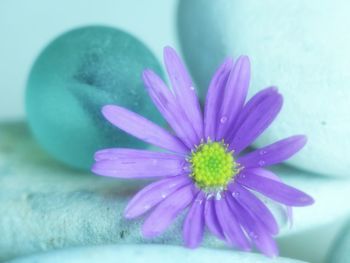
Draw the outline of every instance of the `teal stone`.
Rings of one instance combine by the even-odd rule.
[[[217,66],[228,56],[236,57],[243,54],[250,56],[252,68],[252,77],[249,96],[268,86],[277,86],[284,97],[284,106],[279,116],[273,124],[255,144],[257,148],[294,134],[306,134],[309,140],[307,146],[299,153],[287,162],[294,166],[325,175],[349,177],[350,164],[348,150],[350,146],[350,88],[350,37],[349,30],[350,18],[349,14],[350,2],[345,0],[337,1],[336,6],[332,0],[311,0],[307,1],[297,0],[266,1],[256,0],[239,1],[235,0],[195,0],[189,1],[181,0],[178,12],[178,26],[180,42],[185,59],[199,87],[202,97]]]
[[[122,147],[145,148],[146,144],[114,127],[105,120],[101,113],[101,107],[107,104],[116,104],[127,108],[140,114],[161,125],[165,124],[148,96],[141,79],[142,71],[146,68],[150,68],[162,75],[161,66],[150,50],[139,40],[127,33],[114,28],[99,26],[88,26],[67,32],[52,41],[41,53],[34,63],[27,83],[26,104],[27,118],[33,133],[42,147],[58,160],[73,167],[84,169],[89,169],[93,160],[93,155],[96,150],[109,147]]]

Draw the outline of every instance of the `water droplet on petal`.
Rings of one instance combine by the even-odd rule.
[[[232,196],[237,198],[240,194],[239,192],[235,191],[233,193],[232,191]]]
[[[263,155],[267,153],[267,151],[265,150],[260,150],[259,153],[261,155]]]
[[[226,123],[227,119],[227,117],[226,116],[222,116],[220,120],[220,121],[222,124]]]
[[[201,205],[203,201],[202,199],[196,199],[195,202]]]
[[[258,162],[259,166],[264,166],[266,162],[262,160],[261,160]]]
[[[194,92],[195,88],[196,87],[191,86],[190,85],[190,90],[193,90]]]
[[[163,199],[166,198],[166,194],[162,193],[161,196]]]
[[[190,171],[190,167],[186,166],[185,165],[182,169],[185,171]]]
[[[212,192],[211,194],[210,192],[207,196],[207,200],[211,199],[213,196]]]
[[[252,231],[252,232],[249,233],[249,236],[254,239],[257,239],[258,237],[256,233]]]

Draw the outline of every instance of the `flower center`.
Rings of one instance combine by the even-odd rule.
[[[189,160],[191,165],[191,169],[192,173],[190,175],[199,187],[210,192],[224,189],[229,182],[238,172],[238,166],[234,159],[232,153],[227,151],[227,147],[224,143],[218,142],[208,142],[206,143],[201,143],[197,149],[192,154]]]

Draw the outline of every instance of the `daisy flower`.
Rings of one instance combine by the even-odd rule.
[[[218,238],[223,240],[230,246],[247,251],[254,246],[268,256],[277,256],[278,249],[273,237],[278,233],[279,227],[272,213],[259,197],[263,195],[287,207],[307,206],[314,202],[310,196],[281,182],[277,176],[265,167],[282,162],[298,152],[306,143],[306,137],[302,135],[292,136],[248,153],[244,151],[271,123],[280,111],[283,101],[282,97],[274,87],[267,88],[259,92],[245,103],[250,79],[250,63],[248,57],[242,55],[235,62],[229,58],[216,71],[209,86],[203,113],[192,81],[180,58],[172,48],[166,47],[164,51],[164,61],[173,89],[168,88],[161,78],[151,70],[145,70],[142,77],[149,95],[157,108],[167,121],[173,133],[139,115],[124,108],[114,105],[105,105],[102,110],[104,117],[111,123],[120,129],[141,140],[166,150],[161,152],[134,149],[118,148],[105,149],[96,152],[92,171],[99,175],[130,179],[155,178],[159,180],[150,184],[137,193],[128,204],[124,214],[126,218],[132,219],[148,213],[142,228],[143,237],[151,238],[162,234],[178,215],[187,210],[183,225],[183,237],[186,247],[195,248],[201,243],[205,227]]]

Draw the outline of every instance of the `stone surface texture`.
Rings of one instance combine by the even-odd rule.
[[[28,254],[62,248],[103,244],[155,243],[159,244],[182,245],[181,217],[161,236],[153,240],[146,240],[141,237],[140,228],[143,219],[129,221],[124,219],[122,214],[127,202],[138,189],[147,183],[147,181],[130,181],[99,177],[92,174],[79,172],[63,166],[41,150],[29,133],[27,126],[23,123],[2,123],[0,127],[0,242],[0,261]],[[294,209],[295,220],[293,228],[289,229],[281,212],[272,202],[268,203],[279,218],[279,222],[281,226],[281,236],[283,237],[318,227],[325,226],[338,218],[347,216],[350,211],[350,205],[342,200],[347,200],[350,189],[350,181],[313,176],[304,172],[282,167],[275,170],[285,182],[311,194],[317,202],[311,207]],[[225,247],[223,243],[207,234],[202,246],[216,248]]]

